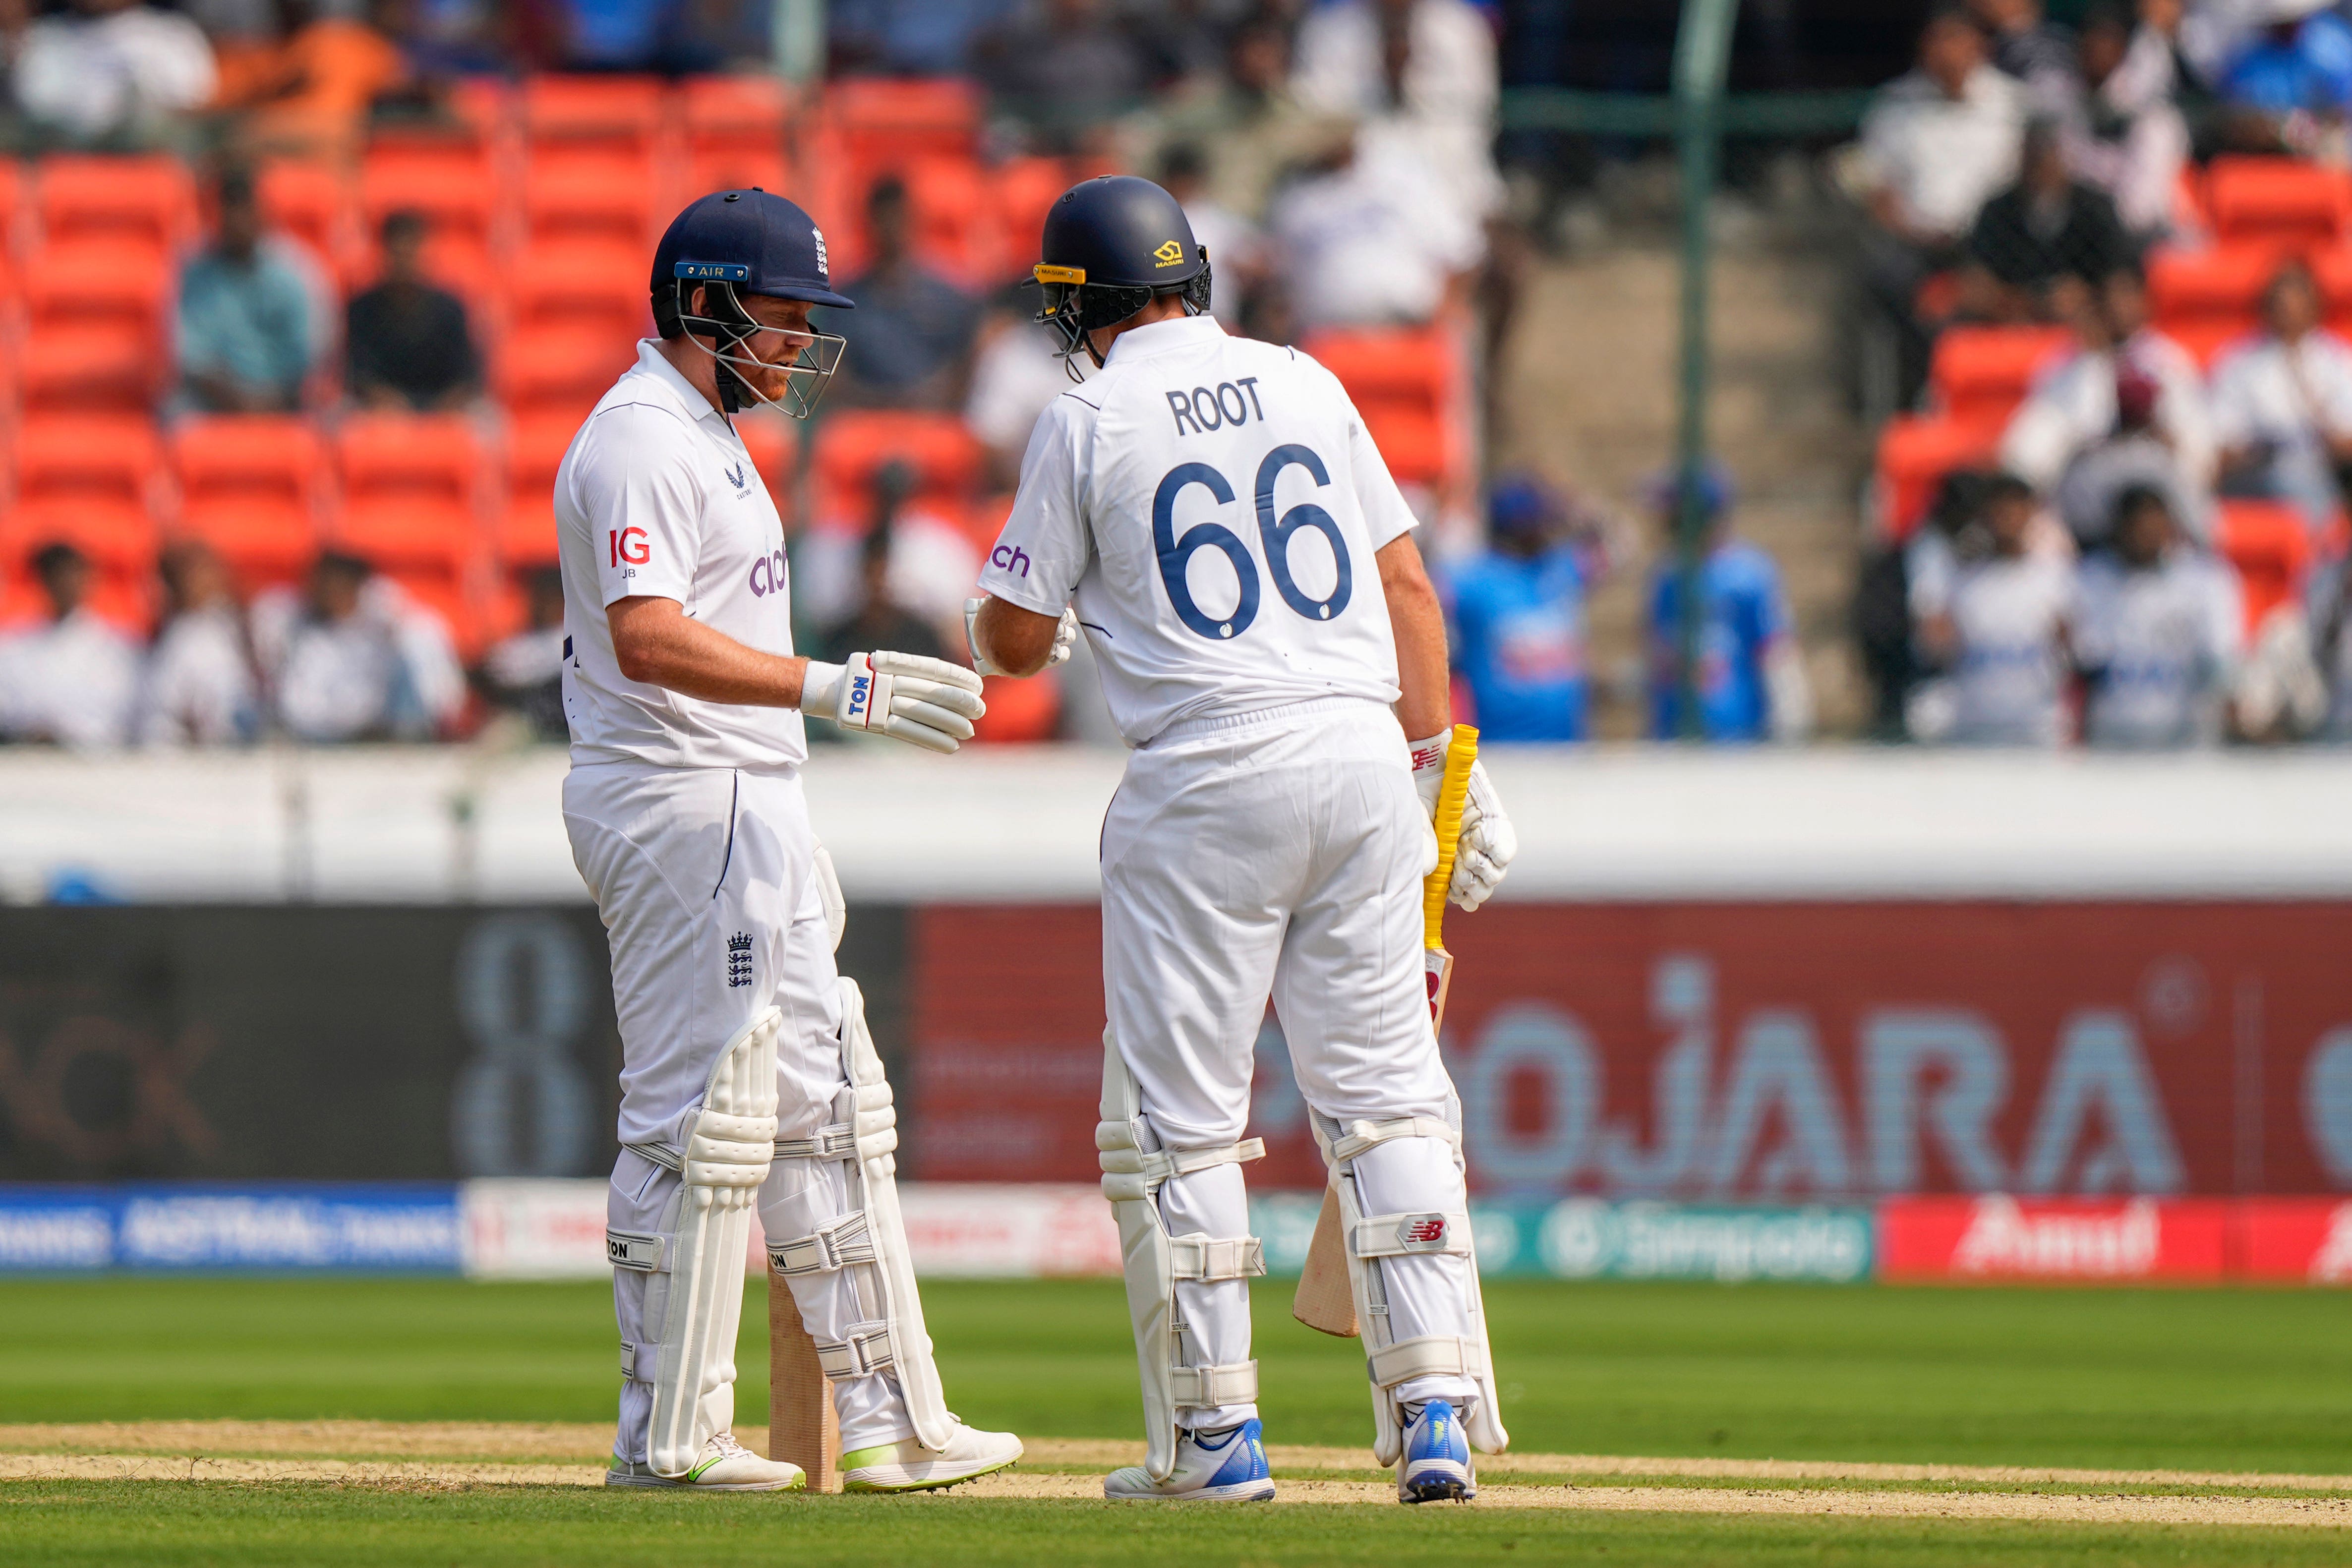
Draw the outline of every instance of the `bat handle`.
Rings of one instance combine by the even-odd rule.
[[[1477,758],[1478,731],[1469,725],[1454,725],[1449,742],[1434,820],[1439,852],[1438,865],[1424,881],[1424,945],[1431,949],[1440,948],[1446,898],[1454,871],[1472,768]]]

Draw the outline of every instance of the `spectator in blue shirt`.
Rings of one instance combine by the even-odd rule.
[[[1487,550],[1443,573],[1442,583],[1454,625],[1454,662],[1472,692],[1476,723],[1485,740],[1533,742],[1581,740],[1589,735],[1585,601],[1597,564],[1568,535],[1568,511],[1559,496],[1538,481],[1522,476],[1499,480],[1490,499],[1491,546]]]
[[[1698,585],[1696,696],[1699,734],[1712,742],[1801,739],[1812,724],[1811,695],[1777,567],[1765,550],[1730,536],[1727,524],[1732,498],[1728,476],[1712,465],[1698,476],[1701,507],[1706,517]],[[1652,735],[1657,738],[1682,737],[1683,582],[1675,540],[1682,486],[1670,475],[1652,487],[1667,546],[1654,574],[1648,612],[1652,678]]]
[[[2313,153],[2324,126],[2340,124],[2352,108],[2352,25],[2320,0],[2272,0],[2266,26],[2245,44],[2223,69],[2219,93],[2230,110],[2223,131],[2230,144],[2246,151]]]
[[[218,187],[219,227],[214,244],[188,262],[180,277],[177,351],[185,396],[197,409],[219,413],[280,413],[297,409],[315,350],[314,300],[308,279],[281,248],[267,242],[251,178],[240,171],[224,174]]]

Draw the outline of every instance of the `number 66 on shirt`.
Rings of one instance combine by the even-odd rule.
[[[1232,504],[1236,496],[1222,472],[1197,461],[1173,467],[1159,485],[1153,502],[1154,539],[1162,580],[1179,619],[1202,637],[1230,638],[1246,631],[1259,611],[1260,587],[1255,565],[1242,539],[1215,521],[1196,524],[1176,538],[1173,520],[1177,500],[1187,486],[1202,485],[1222,504]],[[1309,472],[1318,486],[1328,486],[1329,476],[1320,457],[1308,446],[1291,443],[1268,453],[1257,470],[1255,500],[1257,524],[1272,578],[1283,601],[1300,615],[1327,622],[1346,610],[1352,590],[1352,568],[1341,528],[1327,510],[1312,502],[1301,502],[1276,518],[1276,486],[1283,469],[1295,464]],[[1200,611],[1185,577],[1193,552],[1205,548],[1221,550],[1231,563],[1239,584],[1239,602],[1232,614],[1221,621]],[[1328,596],[1318,600],[1297,586],[1287,555],[1292,536],[1302,528],[1318,532],[1328,541],[1336,566],[1336,582]]]
[[[1336,377],[1285,347],[1230,337],[1212,321],[1198,319],[1129,332],[1107,369],[1058,398],[1041,417],[1025,456],[1019,499],[981,579],[983,591],[1035,612],[1058,616],[1068,604],[1089,635],[1114,719],[1131,746],[1186,719],[1339,695],[1391,703],[1397,697],[1394,643],[1382,595],[1362,590],[1374,555],[1416,522]],[[1171,411],[1210,407],[1219,386],[1248,377],[1253,402],[1247,420],[1175,417]]]

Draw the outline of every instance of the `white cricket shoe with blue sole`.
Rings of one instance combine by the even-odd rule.
[[[1442,1399],[1405,1407],[1404,1453],[1397,1470],[1399,1500],[1410,1504],[1439,1500],[1466,1501],[1475,1496],[1475,1470],[1467,1443],[1451,1404]]]
[[[1156,1500],[1183,1501],[1253,1501],[1272,1500],[1276,1493],[1263,1444],[1261,1421],[1253,1417],[1238,1427],[1218,1434],[1182,1433],[1178,1440],[1175,1467],[1166,1482],[1154,1481],[1141,1466],[1119,1468],[1104,1479],[1104,1495],[1109,1500]]]

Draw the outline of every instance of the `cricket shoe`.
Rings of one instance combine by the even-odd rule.
[[[1218,1434],[1181,1433],[1178,1441],[1174,1470],[1166,1481],[1154,1481],[1143,1467],[1126,1467],[1114,1471],[1104,1479],[1104,1492],[1107,1499],[1230,1501],[1269,1500],[1276,1495],[1258,1419],[1253,1418]]]
[[[1475,1473],[1468,1447],[1450,1402],[1433,1399],[1419,1406],[1405,1406],[1404,1455],[1397,1469],[1399,1501],[1410,1504],[1438,1500],[1465,1501],[1475,1496]]]
[[[1024,1447],[1014,1435],[974,1429],[960,1422],[944,1449],[929,1449],[913,1437],[843,1453],[839,1460],[845,1491],[897,1493],[944,1488],[1009,1468],[1023,1456]]]
[[[745,1450],[729,1432],[715,1434],[700,1450],[695,1465],[682,1476],[669,1477],[657,1474],[643,1462],[616,1459],[604,1479],[606,1487],[689,1488],[722,1491],[797,1490],[804,1488],[805,1477],[801,1468],[788,1462],[764,1458]]]

